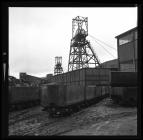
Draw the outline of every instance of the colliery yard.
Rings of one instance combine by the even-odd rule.
[[[46,136],[57,135],[55,136],[64,135],[137,135],[137,111],[136,107],[129,107],[127,108],[114,104],[108,97],[95,105],[90,106],[72,114],[72,115],[65,117],[61,117],[53,118],[49,117],[49,115],[46,111],[42,111],[42,107],[38,106],[32,108],[26,109],[20,111],[12,112],[9,115],[9,136]]]
[[[21,79],[17,80],[12,77],[8,78],[10,82],[9,87],[9,136],[17,135],[20,136],[42,136],[57,135],[55,136],[64,135],[137,135],[137,110],[136,106],[137,102],[137,52],[137,28],[132,29],[129,31],[116,37],[118,41],[118,56],[117,67],[113,66],[113,62],[106,63],[106,65],[101,63],[98,58],[90,43],[86,38],[88,35],[88,25],[87,27],[88,18],[80,17],[75,17],[72,22],[73,24],[72,37],[69,56],[68,71],[63,73],[62,62],[62,57],[55,57],[55,63],[54,76],[49,73],[45,79],[37,78],[23,73],[19,74]],[[126,36],[128,37],[128,33],[133,35],[135,40],[127,41]],[[133,52],[126,55],[126,49]],[[106,66],[111,63],[110,67]]]

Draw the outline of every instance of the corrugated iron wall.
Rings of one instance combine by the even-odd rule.
[[[53,79],[52,77],[51,82],[58,82],[65,85],[109,85],[109,78],[111,69],[109,68],[85,68],[81,69],[69,72],[66,73],[53,76]]]
[[[10,104],[24,102],[35,100],[39,100],[40,98],[40,91],[39,87],[24,87],[20,86],[22,87],[9,87],[9,98]]]
[[[110,83],[112,87],[113,87],[128,86],[126,87],[131,86],[137,86],[137,72],[118,72],[120,71],[117,72],[113,71],[115,72],[111,72],[111,76]]]
[[[118,56],[120,71],[125,71],[136,72],[137,70],[137,61],[138,57],[137,52],[138,45],[137,40],[138,42],[137,38],[137,34],[136,36],[137,30],[133,30],[133,31],[128,33],[128,34],[127,33],[117,38],[118,40],[118,42],[124,37],[128,36],[129,34],[133,34],[132,35],[131,37],[133,38],[129,38],[127,39],[131,39],[131,42],[128,42],[124,44],[120,44],[118,43]]]

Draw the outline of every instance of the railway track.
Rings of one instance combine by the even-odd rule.
[[[74,130],[84,127],[87,125],[91,125],[94,123],[102,122],[110,120],[115,120],[119,118],[131,116],[136,115],[136,109],[123,109],[125,108],[119,109],[115,109],[119,107],[115,107],[115,108],[104,106],[100,101],[99,105],[100,104],[99,106],[94,105],[90,107],[84,109],[71,115],[71,116],[56,118],[49,118],[49,116],[47,112],[39,110],[41,109],[39,108],[33,108],[19,112],[14,113],[16,114],[11,114],[10,118],[9,131],[9,135],[13,135],[32,136],[37,136],[58,135],[63,135],[68,132]]]
[[[44,114],[38,114],[37,112],[36,117],[34,113],[34,115],[27,116],[29,115],[27,113],[23,118],[13,121],[13,123],[10,123],[10,128],[11,130],[14,124],[16,128],[14,131],[17,132],[13,134],[17,135],[35,135],[40,132],[42,132],[45,127],[45,129],[47,134],[49,135],[53,135],[55,132],[52,131],[58,131],[55,128],[56,125],[57,127],[57,124],[65,120],[65,117],[57,118],[48,118],[48,116],[47,112],[41,112]],[[33,122],[35,126],[31,125],[32,126],[28,125],[29,126],[22,129],[21,130],[18,126],[20,122],[21,121],[23,120],[24,121],[20,123],[22,124],[23,123],[29,122],[30,124],[33,120]],[[81,111],[73,114],[72,113],[72,117],[77,116],[75,115],[80,114],[83,112]],[[36,120],[40,120],[39,125],[36,125]],[[42,135],[46,135],[44,134],[40,133]],[[35,123],[34,121],[35,119]],[[32,117],[33,116],[35,117]],[[45,119],[46,118],[48,119]]]
[[[34,116],[40,115],[40,113],[39,111],[38,113],[36,108],[38,107],[33,107],[35,108],[29,108],[21,111],[17,111],[15,112],[9,113],[9,125],[11,125],[23,120],[25,120],[29,118],[36,117]]]

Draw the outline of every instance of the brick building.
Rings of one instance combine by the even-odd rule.
[[[41,82],[42,78],[37,77],[29,75],[25,73],[20,73],[20,79],[22,82],[29,83],[31,85],[37,85],[38,86]]]

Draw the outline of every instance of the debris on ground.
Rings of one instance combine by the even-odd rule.
[[[104,99],[98,103],[71,115],[71,116],[56,118],[50,118],[47,111],[42,111],[42,107],[39,106],[27,109],[20,111],[10,112],[9,117],[9,135],[36,136],[58,135],[137,135],[137,108],[135,107],[124,107],[114,104],[111,99],[108,98]]]

